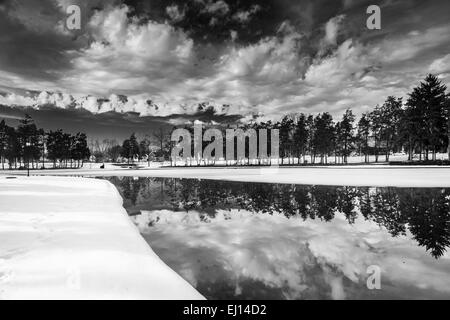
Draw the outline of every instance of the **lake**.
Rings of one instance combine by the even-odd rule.
[[[446,251],[450,245],[450,188],[396,188],[328,186],[234,182],[190,179],[156,178],[108,177],[124,198],[124,206],[145,239],[162,260],[191,284],[208,299],[433,299],[450,299],[450,254]]]

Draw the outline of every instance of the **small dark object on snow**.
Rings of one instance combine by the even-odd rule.
[[[103,163],[100,167],[100,169],[104,169],[105,167],[105,165]]]

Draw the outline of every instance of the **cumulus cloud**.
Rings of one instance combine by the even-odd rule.
[[[312,64],[308,69],[305,76],[305,81],[317,87],[325,87],[334,86],[350,79],[351,75],[354,74],[361,73],[366,66],[370,66],[370,56],[366,55],[366,50],[362,45],[355,43],[351,39],[342,43],[332,55],[323,59],[319,59]]]
[[[149,22],[145,24],[139,24],[137,20],[127,18],[129,7],[121,6],[98,12],[91,19],[89,25],[94,40],[89,47],[77,53],[73,61],[73,70],[60,80],[68,87],[76,87],[79,93],[87,92],[101,96],[115,93],[136,94],[146,93],[161,104],[170,101],[164,95],[167,87],[173,86],[175,82],[187,78],[193,55],[193,41],[184,33],[165,23]]]
[[[168,6],[166,9],[166,12],[173,22],[178,22],[184,19],[185,15],[185,14],[184,10],[180,10],[178,6],[178,5],[173,4],[175,5]]]
[[[79,92],[91,92],[98,96],[112,94],[118,90],[131,96],[138,95],[146,96],[137,102],[127,104],[125,109],[147,114],[149,108],[143,101],[150,99],[167,112],[180,111],[181,106],[195,106],[198,101],[206,100],[216,105],[230,105],[228,112],[241,112],[246,108],[248,112],[259,111],[257,106],[268,100],[268,87],[298,79],[303,62],[298,60],[298,47],[301,35],[297,33],[286,34],[282,38],[274,37],[263,39],[256,44],[242,47],[232,47],[225,50],[217,62],[202,69],[192,66],[198,55],[193,45],[193,41],[185,34],[169,25],[152,22],[141,25],[127,17],[128,9],[126,5],[99,12],[92,17],[89,26],[95,41],[73,59],[74,70],[61,80],[68,86],[78,87]],[[94,112],[111,109],[116,110],[121,108],[108,108],[109,103],[104,103],[100,106],[94,107],[88,103],[83,103],[83,107]]]
[[[191,7],[178,4],[164,5],[161,20],[150,15],[144,19],[135,15],[132,7],[123,4],[104,2],[88,16],[85,35],[72,41],[69,36],[49,31],[41,17],[33,23],[26,24],[16,17],[26,18],[33,7],[19,5],[15,11],[4,9],[0,14],[9,13],[5,19],[0,19],[0,30],[15,30],[14,36],[4,35],[6,45],[0,54],[0,86],[5,87],[48,92],[40,98],[13,93],[0,97],[2,104],[32,106],[40,104],[52,104],[62,108],[72,107],[85,109],[95,113],[111,111],[124,112],[130,111],[145,115],[153,114],[196,113],[199,103],[207,102],[218,112],[242,115],[244,119],[252,119],[255,113],[273,119],[290,112],[330,112],[337,115],[350,106],[359,114],[382,102],[389,95],[405,95],[428,72],[439,73],[448,85],[448,53],[450,49],[448,38],[448,22],[410,29],[373,35],[350,29],[355,18],[350,11],[331,10],[327,14],[317,11],[318,18],[312,14],[314,6],[305,6],[311,14],[308,23],[289,18],[289,13],[299,6],[288,6],[276,14],[284,19],[255,25],[253,17],[270,11],[257,4],[241,6],[229,5],[223,0],[196,0],[196,6]],[[212,24],[210,29],[216,32],[223,31],[225,40],[218,43],[210,42],[203,32],[201,40],[195,30],[188,27],[200,15],[206,25]],[[38,44],[24,50],[20,45],[29,41],[38,38]],[[51,9],[60,12],[65,0],[60,0],[58,7]],[[354,1],[346,1],[346,6],[352,9]],[[251,37],[245,32],[245,28],[251,29]],[[127,96],[126,102],[116,97]],[[226,28],[224,23],[231,23],[232,27]],[[192,12],[197,7],[195,19]]]
[[[230,32],[230,36],[233,42],[238,38],[238,32],[234,30],[231,30]]]
[[[13,93],[4,96],[0,94],[0,104],[10,106],[32,106],[36,103],[35,99],[28,97],[23,96]]]
[[[207,0],[209,1],[205,3],[204,12],[206,12],[212,14],[223,15],[227,14],[230,10],[230,9],[227,3],[222,0],[215,1],[213,0]]]
[[[337,41],[337,39],[340,23],[344,20],[345,16],[346,15],[339,15],[329,20],[325,25],[325,36],[324,40],[325,40],[327,44],[336,45]]]
[[[43,106],[50,106],[63,109],[79,109],[86,110],[94,114],[101,114],[109,112],[124,113],[135,113],[142,117],[168,117],[174,115],[183,116],[184,118],[171,120],[171,124],[182,124],[191,123],[185,119],[190,116],[215,117],[220,118],[223,116],[235,116],[239,119],[246,113],[244,109],[234,106],[209,102],[186,104],[158,104],[146,95],[127,96],[123,95],[112,94],[107,97],[97,97],[92,95],[82,96],[73,96],[69,94],[56,92],[54,93],[43,91],[36,94],[22,95],[14,93],[0,95],[0,105],[12,106],[29,107],[38,110]],[[227,120],[227,117],[223,117],[223,120]]]

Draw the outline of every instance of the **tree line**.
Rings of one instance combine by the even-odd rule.
[[[37,127],[34,121],[29,115],[25,115],[24,119],[21,119],[17,128],[13,127],[7,125],[3,119],[0,123],[0,156],[2,169],[4,170],[6,164],[10,169],[31,168],[45,168],[45,161],[52,161],[53,167],[68,168],[79,167],[83,166],[84,161],[88,160],[91,154],[88,147],[86,134],[82,133],[78,133],[74,135],[66,133],[62,130],[50,131],[47,132],[41,128]]]
[[[170,158],[171,143],[170,142],[170,131],[160,128],[145,136],[139,140],[135,133],[132,134],[120,144],[116,139],[111,139],[95,140],[90,142],[89,145],[96,162],[124,162],[131,163],[135,161],[148,161],[146,162],[168,159]]]
[[[362,161],[367,162],[391,161],[391,155],[400,152],[407,153],[409,161],[418,160],[437,160],[437,153],[447,153],[450,161],[450,98],[445,85],[435,75],[429,74],[406,98],[389,96],[384,103],[365,113],[358,120],[350,108],[346,110],[340,119],[334,119],[328,111],[316,115],[301,113],[288,114],[279,121],[253,122],[233,127],[245,130],[254,129],[279,130],[279,148],[280,164],[335,163],[348,163],[350,156],[360,156]],[[36,160],[37,155],[42,153],[42,140],[50,145],[49,158],[66,166],[71,159],[79,165],[87,156],[88,148],[97,162],[112,162],[157,161],[170,160],[174,164],[171,154],[175,142],[171,142],[171,133],[178,128],[174,127],[172,131],[159,128],[139,140],[135,133],[121,143],[108,139],[91,141],[86,148],[85,135],[81,134],[71,136],[59,131],[43,134],[42,130],[29,135],[34,147],[30,149],[32,160]],[[10,158],[14,164],[23,158],[23,139],[19,139],[17,150],[13,143],[7,148],[2,147],[2,159]],[[249,142],[246,141],[246,159],[237,159],[233,162],[225,161],[225,165],[244,164],[265,164],[261,159],[249,159]],[[184,165],[205,165],[216,164],[215,160],[211,163],[204,159],[198,161],[190,161]],[[225,155],[225,129],[232,127],[214,126],[223,132],[223,143]],[[191,132],[193,141],[194,131],[192,126],[184,126]],[[22,130],[19,125],[18,136],[23,136]],[[272,158],[270,144],[266,148]],[[203,142],[203,151],[209,143]],[[3,146],[6,140],[2,139]]]
[[[447,87],[434,75],[430,74],[418,86],[414,88],[405,101],[402,97],[389,96],[383,104],[377,106],[372,110],[363,114],[358,121],[350,108],[345,111],[341,119],[334,120],[332,114],[325,112],[315,115],[301,113],[291,114],[284,117],[279,121],[255,122],[240,127],[245,130],[252,129],[279,129],[281,164],[319,163],[324,164],[328,163],[330,157],[334,159],[334,163],[348,163],[349,155],[358,155],[364,158],[365,163],[372,161],[379,162],[382,155],[386,161],[390,161],[391,154],[399,152],[407,153],[409,161],[416,160],[436,160],[436,153],[447,153],[450,161],[450,98],[446,91]]]

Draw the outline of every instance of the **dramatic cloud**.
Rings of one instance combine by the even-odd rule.
[[[372,31],[365,28],[367,1],[262,1],[256,0],[240,3],[225,0],[159,1],[96,1],[82,6],[85,18],[82,32],[74,33],[64,29],[65,10],[69,1],[43,1],[39,6],[33,1],[5,1],[0,8],[0,103],[9,106],[27,106],[36,108],[45,103],[60,108],[84,109],[93,113],[120,112],[134,112],[142,116],[168,116],[172,114],[196,114],[199,104],[206,103],[218,114],[240,115],[253,119],[254,115],[273,119],[292,112],[319,112],[328,111],[338,117],[348,106],[361,113],[382,102],[389,95],[405,95],[429,72],[437,73],[447,85],[450,81],[449,61],[450,43],[448,36],[450,25],[444,13],[450,6],[449,1],[384,1],[380,4],[382,9],[382,31]]]
[[[178,22],[182,20],[185,16],[185,12],[184,11],[180,11],[179,7],[176,5],[171,5],[173,6],[168,6],[166,9],[166,11],[169,16],[174,22]]]
[[[242,23],[245,23],[249,21],[252,17],[254,15],[261,10],[261,6],[257,5],[252,5],[249,10],[240,11],[236,12],[232,17],[234,19]]]
[[[429,70],[431,72],[437,74],[444,74],[450,72],[450,54],[447,54],[447,55],[441,58],[437,59],[430,65]]]
[[[227,14],[230,10],[230,9],[227,3],[222,0],[215,1],[213,0],[208,0],[205,4],[204,12],[207,12],[213,14],[223,15]]]
[[[337,42],[337,37],[340,24],[344,18],[346,16],[342,15],[333,18],[328,21],[325,25],[325,41],[329,44],[335,45]]]

